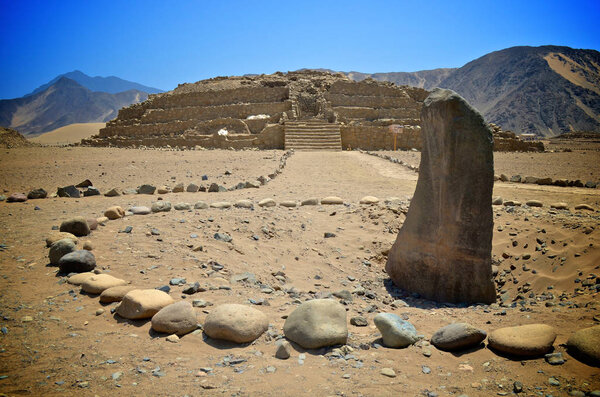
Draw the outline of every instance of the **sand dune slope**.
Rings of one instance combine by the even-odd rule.
[[[81,139],[88,138],[98,133],[99,129],[104,127],[106,123],[74,123],[51,131],[30,139],[33,142],[49,145],[55,145],[77,143],[81,141]]]

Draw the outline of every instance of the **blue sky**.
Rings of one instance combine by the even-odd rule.
[[[444,67],[458,67],[489,52],[517,45],[564,45],[576,48],[600,49],[600,1],[538,1],[534,0],[474,1],[259,1],[172,1],[134,0],[110,1],[0,0],[0,98],[11,98],[24,95],[60,74],[77,69],[91,76],[115,76],[167,90],[185,82],[192,82],[216,76],[295,70],[303,67],[368,72],[414,71]]]

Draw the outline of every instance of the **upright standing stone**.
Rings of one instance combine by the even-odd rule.
[[[437,301],[490,303],[495,301],[495,289],[492,281],[491,250],[493,221],[491,204],[493,183],[493,144],[492,133],[480,114],[454,91],[436,88],[425,101],[421,115],[423,146],[416,190],[403,226],[389,254],[386,270],[395,284],[399,287]]]

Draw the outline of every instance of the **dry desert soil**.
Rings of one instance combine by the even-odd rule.
[[[394,291],[384,270],[386,255],[402,224],[419,175],[405,166],[359,152],[293,152],[280,175],[259,188],[213,193],[171,193],[160,195],[123,195],[118,197],[50,198],[17,203],[0,202],[0,392],[6,395],[57,396],[69,395],[238,396],[343,396],[474,396],[513,395],[515,382],[522,384],[524,396],[556,396],[600,390],[600,370],[571,356],[564,346],[575,330],[600,324],[600,305],[596,289],[587,287],[600,275],[600,189],[558,187],[496,182],[493,194],[507,200],[540,200],[542,207],[494,205],[493,260],[499,271],[496,280],[499,301],[491,305],[444,305]],[[255,208],[199,209],[130,216],[107,222],[78,242],[79,247],[90,241],[99,269],[145,289],[168,285],[172,278],[185,278],[188,284],[198,281],[205,291],[190,295],[182,294],[183,286],[170,286],[173,300],[205,300],[207,306],[195,308],[199,325],[216,305],[227,303],[248,304],[267,314],[271,328],[254,342],[242,345],[212,340],[198,330],[171,344],[164,335],[153,332],[149,321],[129,321],[111,313],[116,304],[105,305],[57,275],[57,268],[49,265],[45,238],[64,220],[75,216],[100,217],[110,206],[149,206],[159,198],[172,203],[252,200]],[[228,187],[275,172],[284,151],[177,151],[73,147],[63,148],[34,147],[0,151],[0,187],[6,195],[41,187],[54,194],[56,188],[89,179],[103,192],[114,187],[122,190],[148,183],[156,186],[215,182]],[[427,343],[435,331],[446,324],[465,321],[488,332],[507,326],[541,323],[553,326],[558,334],[553,348],[567,359],[563,365],[550,365],[541,357],[530,359],[503,356],[484,345],[458,353],[443,352]],[[306,350],[295,344],[289,360],[275,359],[275,340],[281,337],[285,317],[304,300],[327,296],[342,289],[352,292],[352,302],[346,302],[350,348]],[[496,173],[599,180],[600,150],[582,144],[571,152],[530,154],[496,153]],[[405,349],[384,348],[372,318],[379,312],[393,312],[412,322],[423,340]],[[262,208],[256,204],[266,198],[296,201],[339,195],[345,204]],[[361,315],[368,320],[366,327],[351,326],[349,318]],[[360,205],[358,200],[367,195],[379,197],[378,205]],[[418,162],[417,153],[396,152],[402,159]],[[233,241],[226,243],[213,238],[217,232],[230,234]],[[243,272],[251,272],[257,282],[237,281]],[[568,210],[551,209],[554,202],[567,202]],[[382,375],[382,368],[393,368],[396,377]],[[587,204],[595,210],[574,210],[577,204]],[[388,197],[400,198],[386,205]]]

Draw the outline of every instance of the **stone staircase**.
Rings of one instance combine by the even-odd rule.
[[[324,120],[312,119],[313,120],[290,121],[286,121],[284,126],[285,136],[285,150],[291,149],[298,150],[321,150],[338,151],[342,150],[341,141],[340,125],[336,123],[329,123]]]

